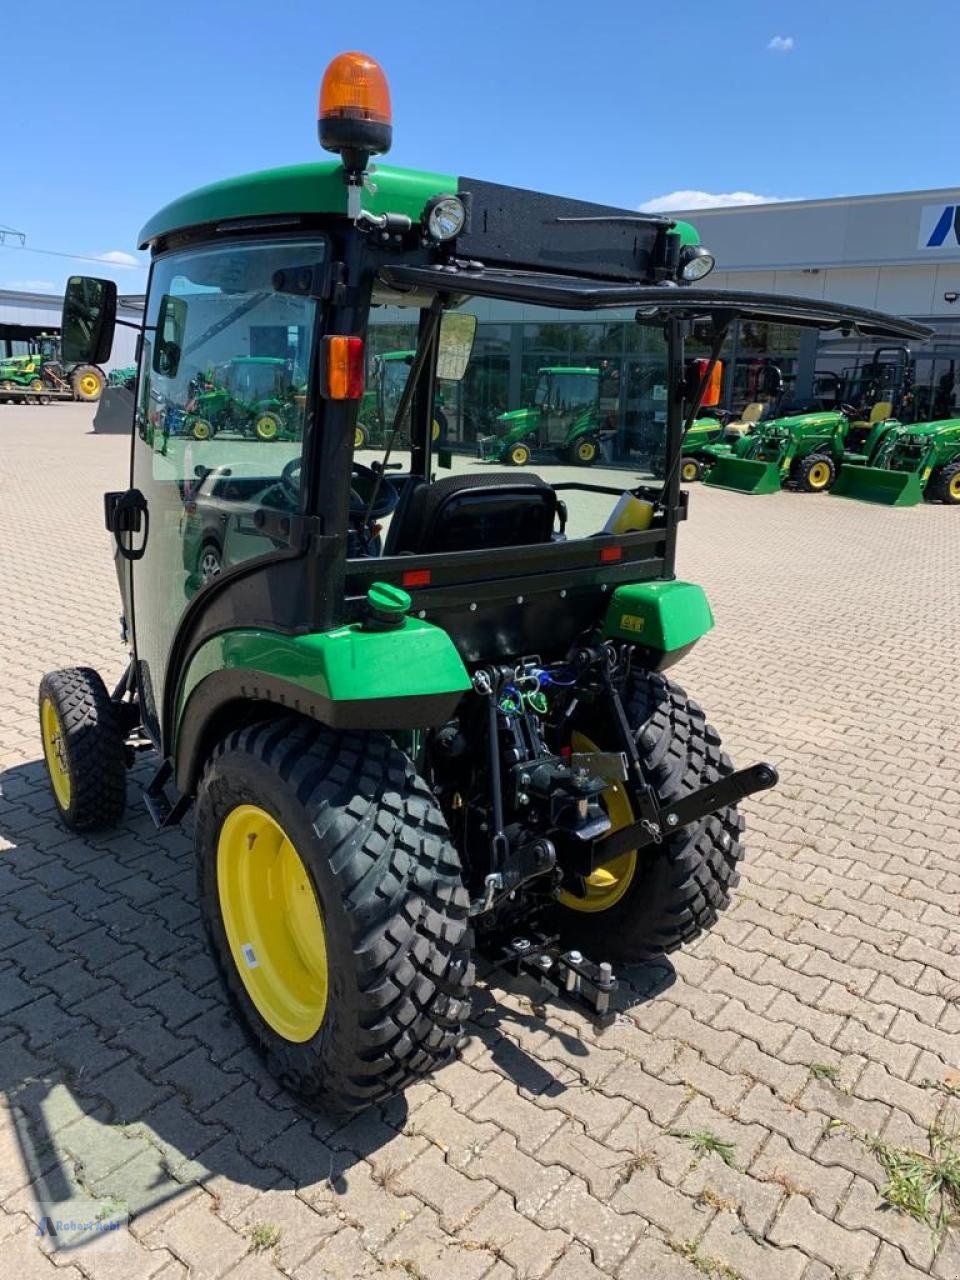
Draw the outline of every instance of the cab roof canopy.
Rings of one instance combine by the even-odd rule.
[[[420,224],[429,201],[440,195],[458,195],[466,208],[466,225],[455,241],[457,255],[498,264],[648,283],[676,274],[675,251],[681,246],[700,244],[694,227],[665,217],[439,173],[379,165],[371,167],[372,186],[363,189],[364,210],[374,215],[401,214]],[[161,252],[172,235],[203,230],[214,236],[239,230],[259,220],[291,227],[318,217],[347,217],[347,192],[343,168],[337,160],[262,171],[215,183],[179,198],[158,212],[141,230],[138,244]],[[449,247],[437,246],[438,255],[445,256]]]

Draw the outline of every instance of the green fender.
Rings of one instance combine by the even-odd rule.
[[[604,637],[626,640],[670,656],[675,661],[714,626],[714,618],[705,593],[699,585],[681,581],[657,581],[621,586],[614,591],[604,619],[603,630]]]
[[[191,789],[206,750],[208,725],[218,722],[218,732],[228,733],[231,723],[221,724],[218,713],[240,700],[265,701],[308,716],[337,730],[406,730],[440,726],[448,720],[472,682],[448,633],[425,621],[407,616],[400,625],[387,630],[365,630],[359,622],[326,632],[292,636],[261,629],[241,629],[224,632],[207,640],[193,655],[181,680],[177,697],[173,753],[180,790]]]

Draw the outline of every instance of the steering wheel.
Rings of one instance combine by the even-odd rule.
[[[369,520],[383,519],[394,511],[400,499],[399,490],[386,476],[364,465],[354,462],[352,468],[350,495],[350,517],[361,519],[366,515],[371,496],[379,479],[375,503],[369,513]]]
[[[352,466],[349,511],[351,520],[361,521],[366,514],[368,505],[378,479],[379,473],[364,465],[354,462]],[[369,514],[370,520],[383,519],[395,510],[400,496],[397,487],[384,475],[379,477],[376,500]],[[295,505],[300,503],[301,458],[295,457],[285,465],[279,478],[281,486]]]

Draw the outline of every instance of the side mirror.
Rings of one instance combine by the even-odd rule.
[[[110,358],[116,321],[117,299],[117,287],[114,281],[90,277],[72,276],[68,280],[64,297],[61,324],[61,350],[63,359],[71,363],[103,364]]]
[[[152,367],[155,373],[171,378],[176,376],[181,359],[184,335],[186,331],[187,304],[183,299],[164,294],[161,301],[156,329],[156,336],[153,352]]]
[[[464,377],[471,358],[477,327],[477,316],[467,313],[445,312],[441,318],[438,347],[437,378],[449,381],[461,381]]]

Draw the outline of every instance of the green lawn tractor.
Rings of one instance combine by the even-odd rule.
[[[8,357],[0,361],[0,399],[18,399],[26,403],[46,404],[55,399],[83,400],[93,402],[99,400],[108,377],[99,366],[85,362],[64,362],[61,357],[59,338],[53,335],[42,334],[29,342],[30,352],[25,355]]]
[[[291,378],[288,361],[278,357],[235,356],[221,369],[207,369],[192,381],[192,394],[187,402],[183,430],[197,441],[209,440],[218,433],[229,432],[263,441],[273,441],[290,435],[298,418],[300,408]]]
[[[548,450],[567,461],[582,466],[593,465],[599,457],[602,438],[615,435],[615,428],[605,427],[600,402],[600,368],[592,367],[549,366],[539,369],[532,405],[503,413],[495,419],[493,434],[478,438],[479,458],[516,466],[526,465],[537,452]]]
[[[606,1025],[617,1008],[615,965],[648,960],[696,939],[729,903],[743,851],[739,800],[776,783],[772,765],[735,769],[700,707],[666,674],[714,624],[703,589],[675,577],[676,538],[687,507],[678,479],[683,429],[699,407],[684,378],[684,335],[698,318],[852,328],[896,336],[926,332],[910,322],[824,302],[696,286],[713,262],[688,223],[461,177],[378,164],[375,185],[366,183],[367,160],[390,146],[389,99],[380,67],[360,53],[333,61],[321,89],[320,142],[341,157],[222,181],[168,204],[140,233],[153,255],[142,330],[129,488],[106,495],[105,522],[113,538],[131,658],[113,692],[86,666],[51,672],[39,685],[40,728],[53,801],[64,824],[79,831],[116,824],[126,805],[126,768],[142,748],[156,754],[144,800],[160,829],[192,814],[199,903],[225,987],[252,1040],[282,1084],[324,1108],[354,1110],[395,1093],[445,1060],[460,1043],[478,953]],[[478,312],[516,326],[539,307],[572,324],[627,323],[668,376],[659,468],[621,487],[490,466],[444,475],[432,441],[436,377],[477,386],[487,350],[473,354]],[[267,449],[238,438],[170,435],[159,448],[150,415],[183,408],[194,371],[243,355],[263,332],[284,335],[294,366],[307,370],[304,427]],[[353,452],[366,357],[381,309],[404,309],[419,335],[382,459],[367,466]],[[111,351],[114,283],[74,277],[64,300],[64,342],[73,359],[105,360]],[[197,530],[227,520],[232,548],[215,573],[197,573]],[[407,419],[412,437],[407,471],[390,468],[386,453]]]
[[[367,381],[354,434],[354,448],[359,449],[384,446],[390,434],[395,410],[403,391],[416,352],[412,350],[387,351],[373,358],[370,374]],[[434,443],[445,441],[447,433],[447,419],[441,401],[441,392],[438,384],[435,399],[432,439]]]
[[[932,422],[905,424],[894,421],[883,422],[876,426],[862,454],[848,453],[832,490],[834,495],[891,506],[913,506],[925,500],[953,505],[960,504],[960,419],[954,418]]]

